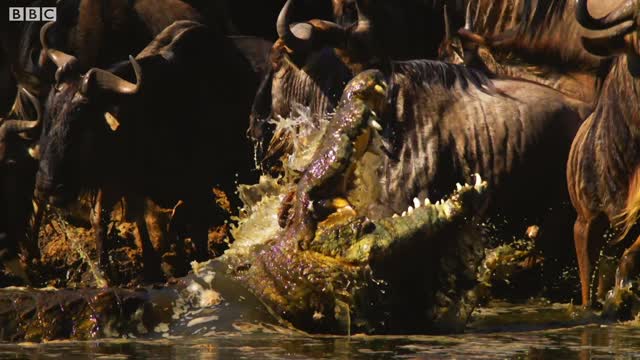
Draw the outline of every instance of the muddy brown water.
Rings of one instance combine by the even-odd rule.
[[[14,344],[0,343],[0,359],[231,359],[472,359],[640,359],[640,323],[635,321],[624,323],[604,322],[594,314],[583,312],[569,304],[550,304],[543,301],[535,301],[525,305],[494,303],[476,312],[467,332],[455,335],[369,336],[357,335],[349,336],[311,336],[284,330],[256,331],[211,335],[206,337],[166,338],[151,340],[127,339],[109,339],[83,342],[57,341],[39,344],[29,343]]]

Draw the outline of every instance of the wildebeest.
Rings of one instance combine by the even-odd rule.
[[[294,103],[309,107],[311,115],[321,116],[333,110],[341,92],[341,86],[345,83],[356,73],[367,68],[388,68],[394,59],[391,55],[375,52],[376,33],[372,31],[371,19],[357,7],[358,20],[353,26],[345,27],[338,24],[314,19],[304,23],[290,23],[289,8],[294,1],[290,0],[283,8],[278,20],[278,26],[280,38],[275,44],[272,53],[272,73],[262,84],[253,106],[249,135],[259,142],[269,143],[269,124],[265,119],[275,119],[279,116],[285,117],[290,116]],[[268,151],[277,154],[281,146],[287,147],[278,134],[273,139],[274,145]],[[588,105],[577,102],[571,102],[576,109],[581,111]]]
[[[606,244],[605,233],[610,225],[617,229],[616,239],[622,241],[636,234],[632,229],[638,218],[640,207],[639,185],[640,155],[639,115],[640,95],[638,91],[640,84],[640,57],[637,26],[639,1],[633,0],[625,1],[616,9],[601,18],[593,18],[587,9],[587,1],[580,0],[577,6],[577,19],[587,28],[599,31],[596,35],[582,39],[585,48],[599,55],[617,55],[612,67],[604,82],[598,103],[593,113],[581,127],[572,146],[568,164],[567,178],[572,203],[578,214],[574,229],[574,237],[579,266],[583,305],[588,306],[592,300],[591,286],[593,270],[601,249]],[[640,250],[640,240],[636,239],[625,251],[621,258],[615,278],[615,288],[628,286],[629,277],[637,273],[637,257]]]
[[[235,41],[196,22],[178,21],[165,29],[141,52],[129,62],[118,63],[108,70],[93,68],[83,74],[74,65],[77,59],[56,49],[45,46],[50,59],[57,64],[60,82],[51,91],[46,106],[44,128],[39,142],[41,157],[36,183],[36,197],[57,204],[74,198],[82,188],[101,188],[98,204],[109,210],[120,195],[146,196],[167,207],[171,207],[179,200],[183,200],[188,208],[190,232],[196,247],[198,260],[207,259],[208,200],[211,189],[216,183],[232,184],[237,169],[248,169],[250,162],[249,151],[242,147],[244,122],[259,80],[253,65],[236,46]],[[107,262],[104,241],[107,219],[98,217],[95,222],[101,264]],[[157,261],[149,245],[142,250],[148,275],[158,274]],[[202,44],[212,44],[217,50],[215,57],[202,56]],[[140,231],[144,231],[144,220],[138,215],[136,221]]]
[[[38,7],[45,6],[57,6],[58,21],[44,33],[48,44],[75,56],[79,60],[76,64],[82,72],[93,66],[104,67],[125,59],[127,55],[137,53],[149,43],[159,32],[177,20],[189,20],[202,22],[202,15],[187,3],[180,0],[169,0],[155,1],[139,0],[131,3],[119,0],[98,1],[88,0],[70,0],[66,1],[38,0],[20,4]],[[54,76],[55,68],[46,63],[46,51],[41,48],[42,22],[12,22],[7,25],[0,41],[6,61],[17,84],[42,100],[47,96],[50,85],[57,80]]]
[[[28,149],[28,142],[18,136],[13,130],[19,129],[26,130],[37,127],[41,118],[41,106],[35,95],[31,94],[28,90],[21,88],[18,94],[21,100],[16,103],[10,118],[0,120],[0,203],[2,207],[0,219],[0,231],[3,235],[0,245],[4,250],[2,263],[13,260],[19,253],[19,247],[23,246],[23,252],[27,258],[38,257],[39,252],[36,244],[28,241],[18,241],[22,234],[26,234],[27,223],[31,210],[31,199],[37,166],[36,162],[31,158],[29,152],[33,153],[34,149]],[[12,117],[32,120],[17,120]],[[14,273],[16,269],[12,269]]]
[[[264,114],[287,116],[296,102],[310,107],[310,113],[318,116],[331,111],[345,83],[355,74],[366,68],[377,68],[383,71],[391,88],[389,104],[380,115],[384,129],[381,133],[382,158],[375,182],[378,187],[366,192],[378,204],[367,209],[373,218],[403,211],[414,197],[438,199],[446,190],[446,184],[463,180],[477,172],[487,179],[492,190],[490,207],[485,214],[502,215],[521,222],[512,224],[516,229],[523,222],[535,223],[552,207],[559,207],[567,198],[564,178],[568,149],[582,119],[566,96],[550,88],[527,82],[508,80],[491,80],[479,72],[460,66],[427,60],[397,61],[369,57],[366,43],[368,21],[362,13],[356,25],[346,28],[334,23],[314,20],[304,23],[280,25],[281,35],[272,52],[273,72],[270,86],[260,90],[253,109]],[[282,138],[274,138],[272,145],[287,147],[286,133]]]
[[[199,3],[211,3],[210,7],[213,14],[209,17],[222,24],[226,32],[231,35],[245,35],[261,37],[272,41],[277,38],[276,28],[273,20],[277,18],[279,11],[287,0],[256,1],[248,0],[187,0],[197,8],[204,7]],[[295,19],[301,20],[312,18],[318,18],[328,20],[337,20],[336,17],[341,17],[342,0],[301,0],[293,10]],[[334,14],[334,7],[338,13]]]
[[[80,65],[85,70],[92,66],[106,66],[121,60],[129,54],[137,53],[145,46],[161,31],[176,20],[190,20],[204,22],[201,13],[183,0],[167,0],[157,1],[139,0],[132,2],[117,0],[98,1],[92,0],[67,0],[63,1],[45,0],[19,2],[13,5],[40,7],[45,6],[57,6],[57,24],[47,32],[47,42],[53,46],[77,57]],[[20,86],[24,87],[36,96],[40,95],[37,86],[39,82],[44,86],[53,81],[55,68],[46,67],[46,57],[40,46],[40,29],[43,22],[9,22],[0,39],[2,47],[12,71]],[[48,92],[48,87],[42,90],[44,97]]]
[[[45,42],[74,56],[78,59],[73,65],[83,72],[94,66],[105,67],[127,58],[128,54],[137,54],[161,31],[176,20],[203,20],[202,7],[196,8],[181,0],[146,1],[142,0],[131,2],[116,0],[101,1],[89,0],[38,0],[17,2],[15,6],[57,6],[57,22],[46,31],[41,33],[42,22],[9,22],[1,35],[0,40],[12,81],[16,87],[24,88],[44,103],[52,85],[61,80],[55,76],[57,67],[46,60],[46,50],[42,49],[41,34],[45,37]],[[37,149],[32,139],[40,137],[41,127],[24,122],[10,126],[0,124],[0,132],[6,135],[0,139],[0,147],[7,148],[14,154],[26,154],[26,148]],[[24,185],[33,183],[36,171],[25,171],[38,167],[34,160],[21,156],[19,163],[15,162],[1,176],[3,182],[18,182]],[[9,244],[20,243],[26,248],[32,250],[25,257],[39,259],[37,248],[33,243],[33,239],[25,240],[25,234],[38,230],[11,226],[7,234]],[[18,189],[9,189],[5,196],[12,199],[25,199],[33,194],[33,188],[21,187],[25,194],[17,195]],[[11,214],[10,224],[22,224],[27,220],[17,217],[18,211]],[[26,203],[11,203],[6,205],[14,209],[32,205],[28,199]],[[19,97],[15,97],[14,108],[23,107]],[[5,161],[0,153],[0,163]],[[9,114],[12,118],[19,114]],[[18,168],[25,170],[17,173]],[[26,237],[36,237],[32,234]]]
[[[575,19],[575,2],[564,0],[546,0],[533,2],[515,2],[509,11],[508,1],[491,3],[485,1],[469,2],[464,29],[460,29],[457,36],[453,36],[454,29],[449,27],[447,38],[442,44],[440,57],[449,61],[461,62],[484,71],[492,76],[524,79],[554,88],[566,95],[591,106],[595,105],[602,76],[608,68],[609,60],[590,53],[584,50],[580,44],[580,37],[589,31],[581,27]],[[496,8],[502,10],[505,14],[498,16],[495,12]],[[603,1],[600,6],[608,4]]]

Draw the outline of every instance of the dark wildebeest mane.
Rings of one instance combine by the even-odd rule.
[[[585,51],[581,45],[580,38],[584,34],[584,30],[575,19],[575,0],[504,0],[500,1],[488,0],[471,0],[471,30],[490,39],[493,48],[507,51],[501,57],[508,61],[517,62],[521,60],[537,63],[542,59],[544,63],[565,67],[569,70],[595,68],[601,66],[601,59]]]
[[[395,84],[403,78],[410,79],[410,84],[418,84],[431,88],[439,86],[445,89],[451,89],[458,85],[463,90],[473,87],[486,93],[491,94],[498,94],[499,92],[494,86],[492,81],[484,74],[466,66],[430,60],[412,60],[408,61],[391,62],[392,71],[391,84]]]

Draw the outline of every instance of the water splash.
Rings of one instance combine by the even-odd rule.
[[[291,139],[292,152],[283,159],[283,163],[286,173],[303,171],[311,161],[314,154],[317,148],[333,114],[328,114],[318,119],[312,115],[310,108],[299,104],[294,104],[291,112],[291,116],[287,118],[280,117],[277,121],[271,121],[276,127],[273,134],[277,134],[279,138]]]
[[[93,277],[98,287],[104,288],[108,286],[108,282],[94,260],[92,260],[84,246],[75,234],[71,232],[72,227],[62,215],[58,209],[51,208],[54,211],[50,211],[51,224],[57,224],[56,229],[60,234],[64,236],[65,240],[70,244],[72,249],[79,255],[81,260],[87,265],[89,272]]]
[[[254,143],[253,148],[253,153],[254,169],[257,170],[262,171],[262,166],[259,154],[260,153],[263,146],[263,140],[259,140]]]

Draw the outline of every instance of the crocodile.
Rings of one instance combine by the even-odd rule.
[[[161,286],[132,289],[111,288],[79,289],[43,289],[7,288],[0,290],[0,339],[11,341],[40,341],[58,339],[92,339],[104,337],[164,337],[190,335],[210,335],[239,330],[290,328],[309,333],[351,334],[418,333],[462,330],[472,311],[484,294],[475,276],[484,252],[482,240],[471,231],[474,215],[485,202],[487,183],[476,173],[467,184],[456,184],[454,192],[436,202],[415,199],[405,213],[370,219],[360,204],[351,204],[343,197],[346,183],[353,183],[363,170],[354,170],[373,148],[378,128],[375,111],[385,99],[387,85],[378,72],[363,72],[347,84],[340,105],[319,138],[309,146],[315,150],[302,171],[284,178],[274,179],[265,175],[258,184],[240,186],[239,193],[245,205],[232,232],[235,241],[221,257],[202,263],[194,263],[190,274]]]

